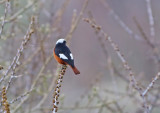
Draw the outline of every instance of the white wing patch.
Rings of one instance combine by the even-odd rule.
[[[65,59],[69,59],[63,54],[59,54],[60,58]]]
[[[71,52],[70,55],[70,56],[73,61],[73,56]]]
[[[61,43],[62,43],[66,40],[64,39],[59,39],[56,43],[56,44]]]

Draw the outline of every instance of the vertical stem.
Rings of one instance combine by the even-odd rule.
[[[59,101],[58,101],[60,94],[59,96],[60,92],[61,84],[63,80],[63,77],[65,73],[67,66],[68,65],[62,65],[62,67],[59,74],[58,78],[56,82],[56,86],[55,90],[53,94],[53,113],[56,113],[58,111],[58,107]]]

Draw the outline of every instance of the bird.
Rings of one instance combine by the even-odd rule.
[[[66,40],[64,39],[58,39],[58,41],[57,41],[54,49],[53,54],[54,57],[57,62],[64,65],[69,65],[72,69],[75,74],[75,75],[80,74],[80,72],[76,67],[74,64],[74,59],[72,54],[70,50],[67,46],[66,44]]]

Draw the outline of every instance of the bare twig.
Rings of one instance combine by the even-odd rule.
[[[149,46],[153,49],[155,49],[155,45],[153,44],[152,43],[149,39],[144,31],[139,23],[135,17],[133,18],[135,22],[135,23],[141,34],[146,41]]]
[[[1,24],[0,35],[0,39],[4,28],[5,22],[7,16],[10,3],[10,0],[6,0],[5,6],[5,10],[3,19]]]
[[[22,95],[10,101],[9,104],[12,104],[20,100],[22,100],[22,98],[23,98],[29,94],[34,90],[32,88],[31,90],[26,92]]]
[[[41,77],[43,72],[46,68],[46,67],[51,60],[52,60],[53,56],[49,56],[46,60],[44,64],[41,68],[33,83],[30,89],[31,90],[35,88],[36,83],[37,83],[39,78]],[[17,111],[26,100],[27,102],[27,100],[29,97],[29,95],[26,95],[24,99],[22,100],[20,104],[16,105],[18,106],[13,110],[13,113],[16,113]]]
[[[35,21],[34,17],[32,17],[31,22],[27,31],[26,35],[25,35],[20,47],[17,51],[16,55],[13,60],[11,64],[8,68],[6,72],[2,78],[0,79],[0,83],[2,83],[3,82],[5,77],[9,74],[10,71],[12,71],[11,76],[15,76],[14,75],[15,70],[19,64],[19,60],[24,50],[24,48],[29,41],[33,32],[34,32],[33,27],[34,21]],[[8,87],[7,85],[6,89],[7,87],[6,91],[7,91],[13,78],[14,77],[10,77],[10,79],[8,83]]]
[[[133,87],[141,94],[142,90],[138,85],[137,81],[136,81],[134,73],[133,74],[132,70],[125,59],[123,54],[121,52],[119,48],[111,38],[111,37],[107,35],[109,34],[107,34],[103,31],[101,27],[93,23],[92,22],[90,19],[84,19],[85,22],[89,23],[92,27],[93,28],[98,32],[102,34],[106,39],[107,40],[108,40],[112,47],[115,51],[122,62],[124,66],[124,67],[129,73],[131,81],[130,81]]]
[[[102,0],[99,1],[106,7],[104,8],[107,8],[108,9],[110,14],[112,15],[116,22],[118,22],[121,27],[131,36],[136,40],[142,40],[142,38],[138,35],[133,32],[120,18],[114,11],[114,10],[110,8],[106,1]]]
[[[151,41],[147,36],[143,29],[139,23],[134,16],[133,20],[134,19],[136,25],[140,32],[142,36],[145,40],[151,49],[152,49],[155,62],[158,63],[160,62],[160,58],[157,45],[156,45],[152,42]]]
[[[150,29],[150,33],[152,40],[151,38],[152,43],[154,40],[155,34],[154,21],[153,14],[151,6],[151,0],[146,0],[147,10],[149,21]]]
[[[135,76],[131,68],[128,64],[125,58],[124,57],[124,56],[121,52],[118,46],[112,39],[109,35],[108,37],[108,34],[105,33],[101,27],[95,24],[89,19],[85,18],[87,19],[84,19],[84,21],[90,24],[92,28],[93,28],[98,32],[102,34],[111,45],[114,50],[115,51],[122,62],[124,67],[128,72],[130,76],[130,82],[133,88],[135,88],[139,93],[143,100],[144,107],[146,112],[149,113],[149,110],[147,105],[146,98],[142,96],[142,89],[138,84],[136,78],[135,80]]]
[[[35,1],[31,2],[21,9],[19,10],[13,15],[6,20],[5,19],[5,23],[8,23],[17,19],[19,15],[21,15],[22,14],[34,5],[39,1],[37,0],[33,0]]]
[[[85,0],[85,1],[82,7],[81,11],[79,15],[75,20],[74,18],[74,22],[72,19],[72,22],[70,30],[66,37],[66,41],[70,40],[70,38],[71,38],[73,33],[76,29],[78,24],[81,19],[86,8],[88,4],[89,0]],[[68,45],[71,43],[67,43]]]
[[[154,83],[158,80],[160,76],[160,71],[153,79],[151,83],[150,83],[146,89],[147,90],[144,90],[143,94],[142,92],[142,96],[143,96],[147,95],[148,91],[153,87]]]

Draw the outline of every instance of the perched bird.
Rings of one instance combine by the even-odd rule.
[[[76,67],[75,67],[74,63],[74,59],[72,54],[70,50],[66,45],[66,40],[64,39],[59,39],[56,43],[56,45],[53,52],[54,57],[58,63],[66,65],[69,65],[77,76],[78,73],[79,75],[80,73]]]

